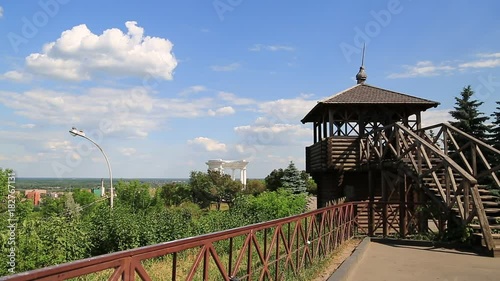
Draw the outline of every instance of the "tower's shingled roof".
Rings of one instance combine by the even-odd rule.
[[[356,85],[323,100],[318,102],[312,110],[302,119],[302,123],[311,122],[315,120],[315,116],[320,116],[326,107],[347,106],[351,105],[354,106],[358,105],[367,106],[372,105],[407,106],[415,107],[415,110],[419,111],[438,106],[438,102],[420,98],[405,94],[377,87],[364,83],[360,83]]]
[[[436,106],[440,103],[433,101],[424,99],[393,91],[380,88],[363,83],[354,86],[336,94],[320,102],[320,103],[335,104],[371,104],[375,103],[384,104],[418,104],[425,105]]]

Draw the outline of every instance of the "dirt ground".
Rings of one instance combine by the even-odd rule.
[[[315,278],[310,281],[326,281],[333,273],[352,253],[361,242],[363,240],[354,239],[347,242],[343,245],[334,253],[332,258],[327,262],[327,266],[322,273]]]
[[[307,210],[309,211],[316,210],[317,208],[317,197],[315,196],[310,196],[312,197],[308,197],[307,202]]]

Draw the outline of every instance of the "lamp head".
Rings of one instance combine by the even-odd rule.
[[[69,132],[71,135],[75,137],[76,136],[85,136],[85,133],[81,130],[76,129],[78,128],[73,127],[72,128]]]

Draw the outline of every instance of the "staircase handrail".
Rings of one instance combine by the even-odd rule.
[[[500,155],[500,150],[494,147],[475,137],[463,132],[459,129],[448,123],[442,123],[438,124],[419,129],[417,132],[423,132],[434,129],[434,128],[443,127],[448,129],[454,133],[477,145],[481,148],[477,150],[480,154],[481,159],[485,163],[486,169],[480,173],[478,173],[471,167],[469,163],[464,163],[472,173],[476,175],[476,180],[485,176],[490,175],[493,179],[498,188],[500,188],[500,178],[494,173],[500,170],[500,164],[493,167],[490,166],[490,163],[488,163],[481,151],[481,149],[486,149],[493,153]],[[458,151],[463,159],[463,147],[457,150]],[[440,133],[444,132],[440,129]],[[465,159],[462,160],[465,161]]]
[[[415,133],[406,127],[399,124],[396,124],[397,127],[402,130],[406,133],[411,136],[421,144],[430,150],[437,155],[444,161],[454,170],[458,172],[461,176],[473,185],[477,184],[476,178],[469,173],[457,163],[435,146],[430,144]]]
[[[442,123],[441,123],[429,126],[416,130],[416,132],[425,132],[425,131],[440,127],[446,127],[450,129],[456,133],[472,141],[477,144],[481,145],[481,146],[486,148],[495,153],[500,154],[500,150],[497,149],[481,140],[478,139],[466,133],[446,122]]]
[[[366,139],[368,139],[369,135],[374,135],[381,131],[387,130],[389,128],[394,127],[400,129],[406,133],[414,138],[417,142],[430,150],[434,153],[438,155],[444,161],[472,184],[477,184],[477,180],[468,172],[440,150],[433,145],[430,144],[414,132],[402,125],[397,123],[389,125],[374,130],[368,134]]]

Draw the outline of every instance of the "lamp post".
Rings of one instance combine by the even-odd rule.
[[[112,173],[111,167],[107,156],[101,147],[94,141],[88,137],[86,136],[84,132],[73,127],[69,132],[73,137],[78,136],[86,139],[93,143],[102,153],[106,161],[109,173],[110,181],[110,207],[113,208],[113,204],[114,194],[113,190]]]

